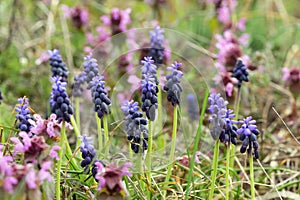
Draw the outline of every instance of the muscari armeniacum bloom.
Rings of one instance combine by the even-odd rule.
[[[143,118],[142,119],[143,115],[142,113],[137,110],[139,110],[138,103],[132,100],[127,102],[122,106],[122,110],[125,116],[126,116],[125,121],[126,126],[127,138],[131,143],[131,149],[137,154],[140,150],[141,149],[143,153],[145,149],[146,151],[148,147],[148,130],[146,124],[147,126],[147,120]]]
[[[257,159],[259,158],[258,150],[258,146],[257,135],[261,134],[260,133],[255,124],[256,124],[256,120],[252,120],[252,117],[250,116],[246,118],[243,120],[239,122],[244,124],[237,130],[237,134],[241,135],[240,136],[239,138],[242,142],[242,145],[240,149],[240,152],[243,153],[247,152],[252,155]]]
[[[67,122],[70,122],[70,118],[72,114],[73,116],[73,109],[71,105],[70,100],[66,91],[66,87],[67,83],[61,81],[62,78],[58,76],[59,77],[52,77],[51,80],[53,82],[51,95],[50,98],[50,103],[51,113],[57,114],[56,115],[58,120],[61,121],[63,120]]]
[[[197,100],[194,94],[188,94],[187,97],[188,106],[187,108],[189,120],[190,119],[195,121],[199,119],[199,109]]]
[[[49,50],[48,53],[50,56],[50,62],[52,74],[52,77],[60,76],[61,78],[61,82],[67,82],[69,72],[67,67],[66,66],[66,65],[62,59],[61,54],[60,56],[59,50],[55,49],[53,51]]]
[[[28,98],[24,97],[25,98],[19,98],[18,101],[19,104],[18,105],[16,108],[16,112],[18,113],[15,118],[19,120],[18,127],[19,130],[29,133],[32,126],[30,122],[33,118],[31,114],[31,112],[28,107],[29,107],[29,103]]]
[[[104,116],[110,113],[110,108],[111,100],[108,98],[107,93],[107,92],[104,85],[105,83],[103,79],[103,76],[97,75],[99,76],[95,76],[89,84],[87,89],[91,89],[91,93],[94,105],[94,111],[97,112],[98,117],[102,119]]]
[[[171,71],[171,73],[166,76],[167,81],[164,87],[163,88],[167,93],[168,94],[167,98],[169,102],[171,102],[173,106],[181,104],[180,103],[180,95],[182,91],[182,87],[181,86],[180,81],[183,76],[183,74],[179,69],[182,65],[182,64],[175,61],[171,66],[166,69],[169,71]]]
[[[162,64],[164,60],[164,31],[158,26],[157,26],[153,29],[155,30],[150,31],[150,43],[149,56],[153,58],[156,64]]]
[[[237,133],[236,134],[237,128],[236,126],[237,122],[231,119],[235,117],[232,110],[227,109],[227,106],[228,102],[223,99],[220,94],[211,94],[208,99],[210,105],[208,109],[212,115],[210,119],[209,120],[212,125],[211,126],[210,133],[214,140],[220,139],[220,141],[228,145],[229,145],[230,142],[235,145],[236,145],[236,141]]]
[[[80,152],[81,150],[83,160],[81,162],[81,167],[86,168],[92,163],[94,158],[96,154],[96,152],[92,143],[93,139],[92,138],[85,135],[84,134],[81,138]]]
[[[238,81],[238,88],[240,88],[242,84],[243,81],[247,82],[249,81],[248,77],[249,73],[248,74],[247,68],[244,64],[241,59],[238,59],[236,63],[234,70],[233,68],[233,72],[232,76],[236,78]]]
[[[145,112],[148,119],[152,121],[156,120],[155,119],[155,112],[157,108],[158,104],[157,94],[158,92],[158,88],[155,81],[155,78],[149,75],[143,75],[143,78],[141,82],[142,86],[142,103],[143,101],[142,107],[142,111],[144,111]]]
[[[95,177],[99,184],[98,188],[98,192],[97,199],[124,199],[128,194],[125,183],[121,179],[125,176],[131,176],[133,175],[129,172],[128,168],[130,168],[132,164],[130,163],[125,163],[121,166],[119,167],[115,164],[110,164],[106,166],[105,166],[100,162],[96,162],[95,164],[97,167],[97,172],[96,177]]]

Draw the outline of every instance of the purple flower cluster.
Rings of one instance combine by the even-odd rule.
[[[120,10],[117,8],[113,8],[111,11],[111,12],[110,16],[103,16],[100,18],[103,22],[105,27],[110,27],[111,31],[111,35],[115,35],[119,33],[124,32],[127,30],[127,25],[132,22],[131,21],[130,17],[131,9],[121,10]]]
[[[79,29],[86,27],[86,26],[88,22],[88,11],[78,6],[71,8],[63,4],[62,9],[64,12],[65,17],[71,19],[74,26]]]
[[[164,60],[164,33],[163,35],[164,31],[158,26],[157,26],[153,29],[155,30],[150,31],[150,43],[149,56],[153,58],[156,64],[162,64]]]
[[[50,62],[52,74],[52,77],[56,77],[57,76],[61,77],[61,82],[67,82],[69,72],[67,68],[65,63],[63,61],[61,56],[59,52],[59,50],[55,49],[53,51],[49,50],[48,53],[50,56]]]
[[[249,73],[248,74],[247,67],[243,64],[242,60],[238,59],[234,69],[233,72],[232,76],[238,80],[238,88],[240,88],[242,84],[243,81],[247,82],[249,81],[248,77]]]
[[[142,88],[142,100],[143,104],[142,105],[142,109],[146,114],[147,118],[152,121],[156,120],[155,119],[155,112],[157,108],[158,104],[157,93],[158,93],[158,89],[157,84],[158,86],[158,81],[156,75],[157,69],[156,65],[153,64],[154,62],[151,57],[145,57],[143,61],[140,62],[143,64],[142,71],[142,82],[141,80]]]
[[[188,106],[187,108],[189,120],[190,119],[194,121],[198,120],[199,118],[199,109],[197,100],[194,94],[188,94],[187,97]]]
[[[61,125],[57,119],[56,115],[52,113],[48,119],[43,119],[40,115],[36,114],[33,116],[34,120],[30,120],[32,127],[30,130],[32,134],[36,135],[40,135],[45,134],[42,136],[46,137],[53,138],[58,136],[60,132]],[[70,129],[74,129],[73,128],[69,123],[68,126]]]
[[[30,129],[32,126],[30,122],[33,118],[32,117],[31,112],[28,107],[29,107],[29,103],[28,98],[24,97],[25,98],[19,98],[18,101],[19,104],[18,105],[16,108],[16,112],[18,113],[15,118],[19,120],[18,127],[19,130],[24,131],[28,133],[30,132]]]
[[[208,109],[212,115],[212,116],[209,120],[212,125],[210,132],[214,140],[220,139],[220,141],[228,145],[229,145],[230,142],[235,145],[236,145],[237,132],[237,127],[234,125],[238,123],[231,119],[235,117],[232,110],[227,109],[227,106],[228,102],[223,99],[220,94],[211,94],[208,99],[210,105]]]
[[[57,76],[59,77],[52,77],[51,80],[53,82],[51,95],[50,98],[50,103],[51,113],[57,114],[56,115],[58,120],[61,121],[63,120],[67,122],[70,122],[70,118],[72,114],[73,116],[73,109],[71,105],[70,100],[66,91],[66,87],[67,83],[61,81],[61,77]]]
[[[248,153],[254,155],[254,156],[257,160],[259,158],[258,149],[258,144],[257,137],[255,137],[261,133],[257,130],[256,121],[251,119],[253,118],[250,116],[246,118],[243,120],[239,122],[244,124],[237,130],[237,132],[240,136],[240,140],[242,141],[242,145],[240,149],[241,154],[246,152],[246,149]]]
[[[118,167],[118,166],[114,164],[110,164],[107,166],[105,168],[101,162],[96,162],[95,164],[97,167],[97,172],[96,177],[95,177],[99,184],[98,188],[99,194],[98,199],[112,199],[117,196],[122,197],[122,199],[129,194],[128,193],[126,187],[122,179],[125,176],[132,176],[128,169],[133,165],[130,163],[124,163],[122,166]]]
[[[83,62],[84,71],[78,75],[74,77],[74,83],[72,84],[73,94],[75,97],[79,97],[82,95],[84,88],[83,90],[83,86],[85,82],[88,84],[92,81],[94,77],[99,75],[97,60],[91,57],[93,56],[91,54],[85,57],[84,58],[84,64]]]
[[[93,139],[92,138],[85,135],[84,134],[81,138],[80,152],[81,150],[83,160],[81,162],[81,167],[85,168],[89,168],[88,167],[93,160],[96,154],[96,152],[92,143]]]
[[[181,104],[180,103],[180,95],[182,91],[182,88],[180,84],[180,81],[183,76],[183,74],[179,69],[182,65],[182,64],[175,61],[171,66],[166,69],[169,71],[171,71],[171,73],[166,76],[167,81],[163,89],[166,91],[167,91],[168,96],[167,97],[168,101],[172,103],[173,106]]]
[[[147,124],[147,120],[143,118],[142,119],[143,115],[141,112],[138,112],[139,108],[137,102],[131,101],[126,102],[122,107],[122,111],[126,117],[125,122],[126,126],[127,138],[131,143],[131,149],[136,153],[138,153],[140,149],[141,149],[143,153],[145,149],[146,151],[148,147],[148,130],[146,126]]]
[[[284,81],[286,86],[289,87],[290,91],[297,97],[300,93],[300,68],[294,67],[290,69],[286,68],[284,68],[282,69],[283,75],[283,81]]]
[[[104,85],[105,83],[103,80],[103,76],[97,75],[99,76],[95,76],[88,86],[88,89],[91,89],[91,92],[94,105],[94,111],[97,112],[98,117],[102,119],[104,116],[105,115],[110,113],[110,108],[111,100],[108,98],[107,93],[107,92]]]
[[[5,156],[2,151],[3,146],[0,144],[0,180],[3,184],[0,185],[6,191],[12,194],[14,190],[22,180],[25,180],[26,185],[28,189],[33,190],[38,189],[42,185],[45,180],[52,181],[51,168],[52,170],[52,159],[58,159],[57,152],[56,152],[60,147],[54,145],[50,151],[49,157],[45,154],[42,157],[42,153],[45,153],[49,146],[44,142],[44,137],[35,135],[30,138],[26,132],[21,131],[18,135],[22,138],[21,142],[16,136],[9,139],[15,143],[14,152],[14,156],[18,153],[24,153],[24,164],[17,163],[11,156]],[[39,159],[41,157],[44,159]]]

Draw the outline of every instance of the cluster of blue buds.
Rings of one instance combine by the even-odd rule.
[[[182,91],[182,88],[180,84],[180,81],[183,76],[183,74],[179,69],[182,65],[182,64],[175,61],[171,66],[172,67],[168,67],[167,70],[172,72],[170,74],[166,76],[167,81],[163,89],[167,92],[167,97],[168,101],[172,103],[173,106],[181,104],[180,103],[180,95]]]
[[[142,113],[137,110],[139,110],[138,103],[132,100],[127,102],[122,106],[122,110],[124,114],[126,117],[125,122],[126,126],[127,138],[131,143],[131,149],[136,153],[138,153],[141,148],[142,152],[144,152],[148,147],[148,130],[146,124],[147,126],[147,120],[143,118],[142,119],[143,115]]]
[[[107,91],[105,89],[105,85],[104,87],[105,82],[103,80],[103,76],[97,75],[99,76],[95,76],[89,84],[87,89],[91,89],[91,92],[94,105],[94,111],[97,112],[98,117],[102,119],[106,114],[110,113],[110,107],[111,101],[108,97],[107,95]]]
[[[92,138],[85,135],[84,134],[81,138],[81,142],[80,151],[81,151],[83,160],[81,162],[81,167],[85,168],[89,166],[92,162],[96,154],[96,152],[92,143],[93,139]]]
[[[248,74],[247,68],[243,63],[241,59],[238,59],[234,69],[233,68],[233,72],[232,76],[235,77],[238,81],[238,88],[242,87],[241,86],[243,81],[247,82],[249,81],[248,77],[249,73]]]
[[[52,77],[60,76],[61,78],[61,82],[67,82],[69,72],[67,68],[65,63],[63,61],[61,56],[59,52],[59,50],[55,49],[53,51],[49,50],[48,52],[50,56],[50,62],[52,74]]]
[[[198,120],[199,118],[199,109],[197,100],[194,94],[188,94],[187,97],[188,106],[187,108],[189,120],[190,119],[194,121]]]
[[[79,75],[75,76],[74,81],[74,82],[72,85],[73,92],[73,96],[78,97],[79,97],[82,95],[84,88],[83,90],[83,86],[85,82],[88,84],[93,80],[93,78],[99,75],[97,60],[91,57],[93,56],[89,55],[84,57],[84,61],[83,65],[84,69]]]
[[[208,99],[210,105],[208,109],[212,115],[212,116],[209,120],[212,125],[210,132],[214,140],[220,139],[221,142],[228,145],[230,144],[230,142],[235,145],[236,145],[237,131],[236,133],[237,129],[236,124],[239,123],[231,119],[235,117],[232,110],[228,109],[227,110],[227,106],[228,102],[223,99],[220,94],[211,94]]]
[[[98,64],[96,59],[91,57],[91,55],[89,55],[85,57],[84,58],[83,68],[84,66],[83,76],[85,77],[85,81],[87,82],[88,85],[93,79],[93,78],[99,75]]]
[[[162,64],[164,60],[164,33],[163,35],[164,31],[158,26],[157,26],[153,29],[155,30],[150,31],[150,43],[149,56],[153,58],[157,64]]]
[[[19,98],[18,101],[19,105],[16,108],[16,112],[18,113],[15,118],[19,120],[18,127],[19,130],[22,131],[29,133],[32,126],[30,122],[28,121],[33,120],[33,118],[30,111],[28,107],[29,107],[29,103],[28,98],[24,98]]]
[[[85,77],[83,73],[82,73],[80,74],[76,76],[75,76],[73,84],[72,83],[73,95],[74,97],[78,97],[82,96],[83,90],[84,92],[83,85],[85,81]]]
[[[239,152],[244,153],[246,152],[246,149],[248,153],[254,155],[254,156],[257,160],[259,158],[258,149],[258,143],[257,138],[256,136],[260,134],[259,130],[257,130],[257,126],[255,125],[256,121],[251,119],[253,118],[250,116],[241,121],[243,124],[240,129],[237,130],[237,132],[240,136],[240,138],[238,138],[242,141],[242,145]]]
[[[143,104],[142,105],[142,109],[146,114],[147,118],[152,121],[156,120],[155,119],[155,112],[158,106],[158,96],[157,98],[158,89],[157,84],[158,86],[158,81],[156,76],[157,66],[153,64],[154,62],[151,57],[145,57],[143,61],[142,62],[143,65],[142,70],[142,79],[141,83],[142,85],[142,100]]]
[[[71,105],[70,100],[66,91],[66,87],[67,83],[60,80],[63,79],[59,76],[55,77],[52,77],[51,80],[53,82],[51,95],[50,98],[50,103],[51,113],[57,114],[56,115],[58,120],[61,121],[63,120],[67,122],[70,122],[70,118],[72,114],[73,116],[73,109]]]

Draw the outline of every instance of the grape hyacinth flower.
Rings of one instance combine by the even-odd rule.
[[[198,120],[199,118],[199,109],[197,100],[194,94],[188,94],[187,97],[188,106],[187,108],[189,120],[190,119],[194,121]]]
[[[96,152],[92,143],[93,139],[92,138],[85,135],[84,134],[81,138],[80,152],[81,150],[83,160],[81,162],[81,167],[86,168],[91,164],[96,154]]]
[[[82,73],[80,73],[80,74],[74,77],[74,81],[72,85],[73,95],[74,97],[78,97],[82,96],[84,90],[83,87],[82,87],[85,81],[85,75]]]
[[[52,113],[56,114],[58,121],[62,121],[63,120],[67,122],[70,122],[70,118],[72,114],[73,116],[73,109],[71,105],[70,100],[66,91],[66,87],[67,83],[65,82],[61,82],[62,78],[58,76],[59,77],[52,77],[51,80],[53,82],[51,95],[50,98],[50,103],[51,113]]]
[[[16,107],[16,111],[18,114],[16,115],[16,119],[20,120],[19,121],[18,125],[18,129],[27,133],[29,133],[32,126],[30,122],[33,118],[31,115],[31,112],[28,107],[29,107],[29,103],[28,98],[24,97],[25,98],[19,98],[18,101],[19,105]]]
[[[142,74],[148,74],[153,76],[154,78],[156,75],[157,71],[157,67],[154,63],[154,59],[153,61],[152,57],[144,57],[144,60],[141,61],[141,64],[143,64],[142,69],[141,67]]]
[[[212,115],[212,116],[209,120],[212,125],[210,132],[214,140],[220,139],[220,141],[228,145],[229,145],[230,142],[235,145],[236,145],[236,141],[237,135],[236,130],[237,132],[237,127],[234,125],[238,123],[237,122],[231,119],[235,117],[232,110],[228,109],[227,110],[227,106],[228,102],[223,99],[220,94],[211,94],[208,99],[210,105],[208,109]]]
[[[93,79],[95,77],[99,75],[98,64],[96,59],[91,56],[91,54],[89,55],[84,57],[84,64],[83,62],[84,71],[82,77],[83,80],[83,77],[88,85]]]
[[[130,163],[124,163],[122,166],[118,167],[118,166],[114,164],[110,164],[107,166],[105,168],[101,162],[96,162],[95,164],[97,167],[97,173],[95,178],[97,179],[99,183],[98,190],[99,192],[97,198],[100,199],[113,199],[117,198],[118,199],[122,198],[121,199],[125,198],[128,194],[125,183],[121,179],[125,176],[132,176],[128,169],[133,165]]]
[[[148,130],[146,124],[147,126],[147,120],[143,118],[142,119],[143,115],[142,113],[137,110],[139,110],[138,103],[132,100],[127,102],[122,106],[122,110],[124,114],[126,117],[125,122],[126,126],[127,138],[131,143],[131,149],[136,153],[138,153],[140,148],[141,149],[143,153],[148,147]]]
[[[167,81],[164,87],[163,88],[167,93],[168,94],[167,98],[169,102],[171,102],[173,106],[181,104],[180,103],[180,93],[182,92],[182,88],[180,84],[180,80],[183,76],[183,74],[179,69],[182,65],[182,64],[175,61],[171,66],[166,69],[169,71],[171,71],[171,73],[166,76]]]
[[[260,134],[259,129],[258,131],[256,124],[255,126],[256,120],[252,120],[252,117],[250,116],[246,118],[243,120],[239,122],[244,124],[237,130],[237,134],[241,135],[239,139],[242,141],[242,145],[239,152],[244,153],[246,152],[246,149],[248,153],[252,155],[257,159],[259,158],[258,149],[258,143],[257,138],[256,136]]]
[[[103,76],[97,75],[99,76],[95,76],[89,84],[87,89],[91,89],[91,92],[94,105],[94,111],[97,112],[98,117],[101,119],[105,116],[103,115],[109,114],[110,112],[110,107],[111,102],[107,95],[107,92],[104,85],[105,83],[103,79]]]
[[[144,111],[145,112],[148,119],[152,121],[156,120],[155,119],[155,112],[158,106],[158,100],[157,98],[158,88],[155,82],[155,78],[150,75],[143,75],[143,80],[141,81],[142,87],[142,103],[143,101],[142,107],[142,111]]]
[[[64,16],[71,19],[74,26],[78,29],[80,29],[86,26],[88,22],[88,11],[78,6],[72,7],[74,8],[69,8],[68,6],[64,5],[62,5],[62,9],[64,12]]]
[[[244,64],[241,59],[238,59],[234,69],[233,72],[232,76],[236,78],[238,81],[238,88],[242,87],[241,86],[243,81],[247,82],[249,81],[248,77],[249,73],[248,74],[247,68]]]
[[[61,78],[61,82],[67,82],[69,72],[67,68],[65,63],[63,61],[61,56],[59,52],[59,50],[55,49],[53,51],[49,50],[48,52],[50,56],[50,62],[52,74],[52,77],[60,76]]]
[[[150,31],[150,43],[149,56],[153,58],[156,64],[162,64],[164,60],[164,33],[163,35],[164,31],[158,26],[157,26],[153,29],[155,30]]]

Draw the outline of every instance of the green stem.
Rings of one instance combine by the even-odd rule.
[[[214,192],[216,179],[217,171],[218,162],[219,150],[219,145],[220,143],[219,138],[216,142],[214,149],[213,164],[213,169],[211,173],[212,180],[211,185],[210,193],[209,194],[209,198],[207,199],[212,200],[213,198]]]
[[[239,112],[240,103],[241,95],[241,88],[238,88],[238,92],[237,97],[235,101],[234,111],[235,115],[235,120],[238,120]],[[233,168],[234,166],[234,161],[236,148],[235,145],[231,144],[230,143],[231,148],[230,153],[230,167]]]
[[[152,124],[151,120],[148,120],[148,147],[146,160],[147,170],[147,177],[149,185],[150,188],[152,184],[151,183],[151,164],[152,148],[152,143],[153,137],[152,128]],[[150,200],[151,200],[151,192],[149,189],[148,192],[147,199]]]
[[[60,200],[61,199],[60,192],[60,179],[61,175],[60,170],[61,172],[61,166],[63,157],[64,143],[65,137],[66,139],[65,133],[66,129],[65,131],[65,121],[63,121],[62,124],[61,133],[60,144],[60,148],[61,148],[58,153],[59,156],[59,160],[57,162],[56,179],[56,200]]]
[[[73,115],[71,115],[71,118],[70,118],[72,126],[73,126],[74,130],[77,140],[77,142],[76,147],[80,146],[81,140],[80,142],[81,133],[80,135],[80,130],[77,126],[77,124]]]
[[[109,150],[109,135],[108,128],[107,115],[104,115],[103,119],[104,133],[105,150],[105,154],[107,157]]]
[[[251,155],[249,155],[250,174],[250,178],[251,192],[251,199],[254,200],[255,198],[255,191],[254,176],[253,161],[253,156]]]
[[[174,107],[173,120],[173,124],[172,139],[171,146],[170,159],[169,161],[171,162],[168,167],[167,172],[166,178],[165,181],[165,190],[168,186],[168,183],[171,175],[173,164],[174,159],[175,155],[176,142],[177,126],[178,110],[177,112],[178,106],[179,105],[175,105]],[[164,198],[166,195],[166,189],[164,192]]]
[[[99,154],[100,154],[103,147],[102,134],[101,120],[98,116],[96,112],[95,115],[95,117],[97,122],[97,126],[98,138],[98,144]]]
[[[80,132],[80,99],[79,98],[75,98],[75,115],[77,123],[77,127]]]
[[[185,200],[187,200],[189,196],[189,192],[190,186],[192,182],[193,176],[193,174],[196,152],[198,148],[198,143],[199,145],[201,135],[203,122],[208,100],[209,90],[207,87],[206,89],[202,106],[201,115],[200,115],[198,127],[196,136],[194,146],[193,152],[191,160],[190,169],[188,176],[188,184],[186,188],[187,188],[185,194]]]
[[[230,194],[229,181],[230,176],[229,172],[230,158],[231,153],[230,143],[230,141],[227,147],[226,156],[226,200],[229,200],[229,192]]]
[[[162,115],[163,117],[162,108],[162,92],[161,87],[162,86],[158,85],[158,95],[157,93],[158,101],[158,110],[157,108],[158,114],[157,118],[156,123],[158,123],[158,131],[157,133],[161,135],[157,138],[157,148],[159,149],[164,148],[166,143],[165,138],[166,138],[165,135],[162,134],[163,128],[163,124]],[[157,76],[158,80],[160,80],[160,72],[158,69]]]

